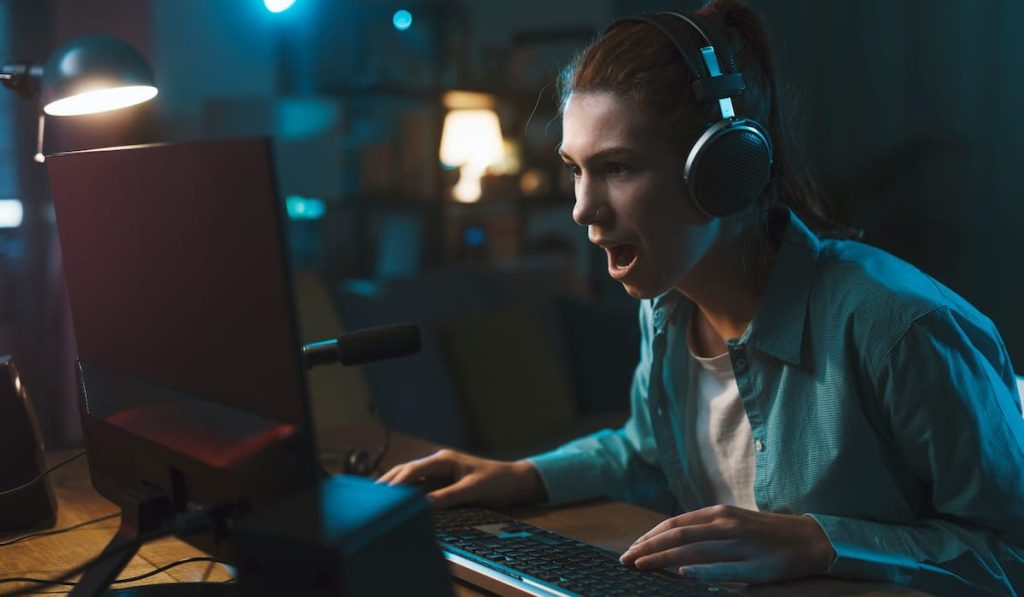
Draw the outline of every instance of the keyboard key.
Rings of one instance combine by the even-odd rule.
[[[477,508],[460,508],[432,513],[438,541],[441,545],[492,569],[516,578],[524,575],[553,585],[577,595],[684,595],[705,596],[737,593],[721,587],[677,576],[665,571],[641,571],[623,566],[618,560],[618,555],[598,547],[536,527],[496,512]]]

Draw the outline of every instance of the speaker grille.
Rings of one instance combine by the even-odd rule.
[[[718,217],[737,213],[757,199],[767,182],[770,174],[770,150],[764,139],[753,131],[741,129],[729,131],[710,140],[696,165],[693,191],[699,203],[709,215]]]

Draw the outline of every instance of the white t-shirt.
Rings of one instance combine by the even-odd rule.
[[[752,430],[740,397],[729,354],[725,353],[711,358],[701,358],[694,354],[689,333],[687,338],[690,357],[690,390],[692,434],[691,449],[691,466],[698,467],[703,471],[715,503],[733,505],[752,510],[758,510],[753,493],[753,485],[755,469]]]

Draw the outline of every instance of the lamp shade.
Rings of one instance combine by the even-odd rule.
[[[492,109],[456,109],[448,112],[444,121],[439,155],[441,162],[452,167],[470,164],[483,168],[498,162],[504,157],[504,146],[498,116]]]
[[[137,50],[125,42],[113,37],[104,35],[90,35],[74,39],[53,53],[45,65],[41,91],[44,110],[47,114],[59,116],[87,114],[123,108],[149,100],[157,94],[152,72],[147,62]]]

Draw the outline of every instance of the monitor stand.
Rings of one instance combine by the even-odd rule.
[[[235,585],[217,582],[181,583],[171,583],[148,585],[111,590],[110,585],[135,555],[144,540],[148,537],[156,538],[172,517],[167,496],[159,489],[146,485],[138,485],[130,491],[122,502],[121,521],[118,531],[106,546],[96,564],[88,568],[69,595],[76,597],[94,597],[102,595],[112,595],[122,597],[181,597],[190,596],[207,597],[234,596],[239,594]]]

